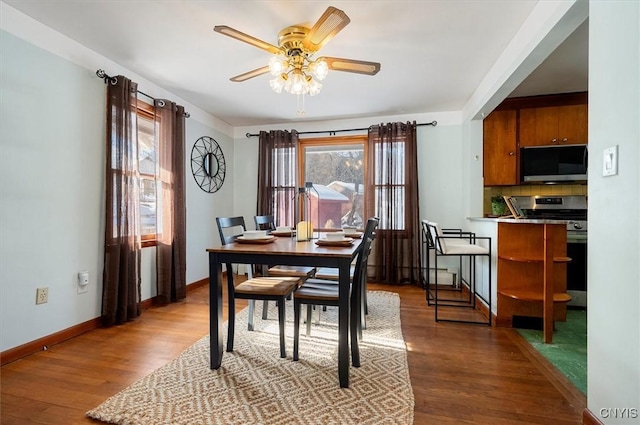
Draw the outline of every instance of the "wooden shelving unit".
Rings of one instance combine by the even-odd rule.
[[[571,260],[566,255],[566,224],[520,223],[498,223],[498,284],[497,326],[512,326],[513,316],[539,317],[544,319],[545,342],[551,342],[554,320],[566,321],[566,303],[572,299],[566,292],[566,263]]]

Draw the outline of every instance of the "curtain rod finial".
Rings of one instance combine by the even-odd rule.
[[[99,78],[103,79],[104,83],[107,84],[110,82],[113,85],[117,84],[117,80],[115,77],[111,77],[105,73],[106,72],[102,69],[97,69],[96,74]]]

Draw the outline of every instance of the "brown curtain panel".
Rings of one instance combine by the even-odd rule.
[[[375,240],[375,252],[374,259],[375,281],[392,284],[419,283],[420,265],[420,221],[418,191],[417,151],[416,134],[416,122],[398,123],[374,125],[369,129],[368,138],[369,172],[367,187],[367,215],[379,217],[380,221]]]
[[[259,135],[258,178],[258,188],[257,215],[274,215],[276,225],[285,226],[295,226],[297,217],[295,213],[296,209],[295,200],[297,181],[297,160],[299,139],[297,131],[274,130],[276,131],[260,131]]]
[[[115,84],[109,83],[107,90],[106,169],[106,215],[103,283],[102,320],[105,325],[119,324],[135,318],[140,314],[141,279],[140,274],[140,259],[141,247],[139,215],[139,180],[137,134],[137,84],[121,76],[117,76]]]
[[[186,298],[186,214],[185,191],[185,116],[184,107],[166,100],[155,100],[156,127],[158,131],[157,138],[157,164],[156,197],[157,214],[156,223],[157,229],[156,248],[157,301],[161,304],[165,304]]]

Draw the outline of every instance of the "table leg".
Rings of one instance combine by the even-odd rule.
[[[222,269],[221,264],[218,260],[216,254],[209,252],[209,270],[210,294],[209,298],[210,334],[210,369],[218,369],[221,365],[223,353],[223,332],[222,328],[223,322],[222,282]]]
[[[350,301],[350,279],[349,275],[350,271],[350,260],[341,260],[339,266],[339,322],[338,363],[340,387],[345,388],[349,388],[349,335],[350,323],[349,319]]]

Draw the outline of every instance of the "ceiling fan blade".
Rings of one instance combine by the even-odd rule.
[[[330,6],[319,19],[311,29],[303,41],[304,47],[311,52],[316,52],[325,44],[330,40],[350,22],[349,17],[341,10]]]
[[[269,69],[268,65],[263,67],[259,68],[253,70],[236,76],[231,78],[230,80],[234,82],[242,82],[247,80],[264,74],[269,73]]]
[[[276,46],[239,31],[227,26],[222,25],[220,26],[215,26],[214,31],[227,36],[231,37],[259,48],[267,51],[273,54],[281,53],[281,49]]]
[[[321,57],[316,60],[323,60],[327,63],[328,67],[332,70],[356,73],[370,75],[375,75],[379,71],[381,66],[380,63],[375,62],[329,57]]]

